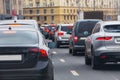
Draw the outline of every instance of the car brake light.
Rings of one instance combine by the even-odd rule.
[[[58,36],[63,36],[65,34],[62,32],[58,32]]]
[[[44,57],[48,57],[48,55],[46,51],[47,50],[36,48],[32,48],[31,47],[30,52],[34,52],[38,53],[36,52],[41,53],[41,56]]]
[[[74,38],[74,42],[78,42],[78,37],[76,35]]]
[[[112,37],[111,36],[107,36],[105,37],[99,37],[95,39],[97,40],[101,40],[99,41],[106,40],[107,41],[112,39]]]

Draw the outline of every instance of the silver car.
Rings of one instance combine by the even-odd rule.
[[[68,45],[69,43],[69,39],[71,35],[73,26],[73,24],[60,24],[56,27],[56,31],[54,36],[54,40],[56,44],[56,47],[59,48],[61,44],[62,45]]]
[[[107,63],[116,62],[114,63],[120,62],[120,21],[104,21],[102,22],[98,22],[93,30],[91,35],[87,37],[87,39],[85,41],[86,48],[85,57],[85,63],[86,65],[90,65],[90,63],[93,69],[97,69],[100,68],[101,65]]]

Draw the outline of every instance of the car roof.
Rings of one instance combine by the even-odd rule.
[[[103,21],[100,19],[79,19],[81,20],[77,20],[77,22],[88,21]]]
[[[66,26],[73,26],[73,24],[59,24],[57,25]]]
[[[0,24],[11,24],[15,23],[16,25],[16,23],[27,24],[33,24],[37,21],[33,20],[2,20],[1,22],[0,20]]]
[[[98,22],[99,24],[104,25],[118,25],[119,24],[120,26],[120,21],[101,21],[103,22]]]

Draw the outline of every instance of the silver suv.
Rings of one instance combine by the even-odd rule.
[[[68,45],[69,43],[69,39],[71,35],[73,26],[73,24],[60,24],[56,27],[56,31],[54,37],[57,49],[58,48],[61,46],[59,45]]]

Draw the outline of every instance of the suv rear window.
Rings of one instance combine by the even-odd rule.
[[[104,31],[107,32],[120,32],[120,25],[108,25],[104,27]]]
[[[33,31],[25,31],[19,30],[21,31],[15,31],[10,30],[6,31],[1,31],[0,34],[0,45],[12,45],[25,44],[23,45],[30,44],[36,44],[38,42],[37,33]]]
[[[72,31],[73,26],[61,26],[61,30],[63,31],[70,32]]]
[[[89,36],[92,32],[92,30],[95,26],[95,24],[99,21],[83,21],[85,22],[80,22],[79,25],[78,30],[77,28],[78,32],[79,33],[85,35],[86,32]]]

